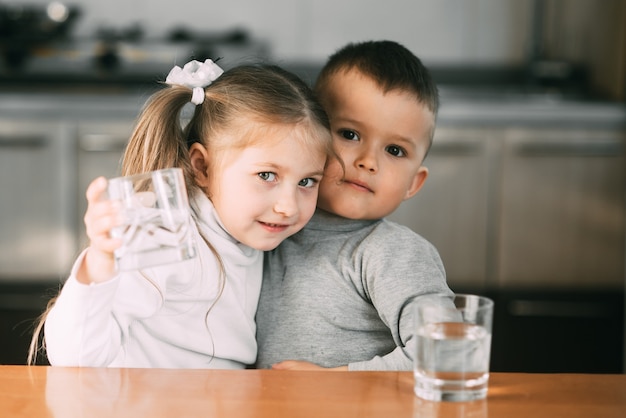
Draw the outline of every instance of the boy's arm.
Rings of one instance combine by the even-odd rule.
[[[422,237],[407,229],[401,227],[391,234],[382,237],[382,241],[366,243],[366,262],[362,279],[364,287],[379,316],[389,329],[397,348],[388,353],[383,353],[367,361],[352,362],[348,364],[348,370],[412,370],[416,347],[414,331],[413,304],[414,297],[426,294],[453,294],[446,282],[445,270],[438,252],[434,246]]]
[[[397,348],[387,354],[383,353],[367,361],[351,362],[348,366],[349,370],[412,370],[416,347],[413,312],[413,299],[417,296],[427,294],[453,294],[446,282],[445,270],[438,252],[434,246],[422,237],[407,228],[401,227],[389,235],[382,237],[383,242],[370,242],[367,249],[367,263],[362,279],[371,301],[383,322],[387,325]],[[392,229],[399,226],[390,222]]]
[[[271,369],[278,370],[316,370],[339,371],[347,371],[349,370],[348,366],[342,366],[329,368],[323,367],[313,363],[305,361],[293,360],[287,360],[272,365]]]

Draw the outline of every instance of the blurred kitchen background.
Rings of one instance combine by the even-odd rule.
[[[432,241],[440,250],[452,289],[489,295],[496,300],[492,362],[493,371],[623,373],[625,366],[624,292],[626,273],[626,0],[341,0],[231,0],[226,2],[123,0],[77,0],[60,3],[38,0],[0,1],[0,307],[0,364],[24,364],[34,321],[66,277],[72,262],[85,243],[82,219],[85,209],[84,190],[96,175],[116,176],[121,153],[140,108],[174,64],[182,65],[190,59],[220,58],[224,67],[259,61],[279,63],[312,83],[327,56],[345,43],[373,39],[393,39],[412,49],[430,68],[440,87],[442,101],[434,145],[426,161],[431,174],[422,191],[392,216]]]

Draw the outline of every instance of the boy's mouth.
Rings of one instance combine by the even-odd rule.
[[[356,180],[343,179],[343,183],[344,183],[352,187],[357,190],[362,191],[373,193],[373,190],[369,187],[367,183]]]

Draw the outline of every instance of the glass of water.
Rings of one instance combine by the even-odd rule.
[[[185,260],[195,256],[196,250],[191,231],[191,217],[184,179],[181,168],[171,168],[140,174],[109,179],[108,192],[109,198],[121,201],[123,224],[111,230],[111,236],[123,238],[123,245],[115,251],[116,268],[121,271],[138,269]]]
[[[434,401],[468,401],[486,398],[488,386],[493,314],[494,303],[491,299],[477,295],[459,294],[454,296],[434,295],[417,296],[414,300],[414,308],[416,347],[414,363],[415,394],[421,398]]]

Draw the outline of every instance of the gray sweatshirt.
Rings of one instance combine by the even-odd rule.
[[[444,267],[437,251],[429,242],[408,228],[386,220],[350,220],[319,210],[303,230],[286,240],[276,249],[265,254],[263,284],[256,318],[258,350],[257,367],[266,368],[281,360],[305,360],[326,367],[348,365],[350,370],[411,370],[414,349],[413,323],[410,305],[411,298],[417,295],[437,293],[452,294],[446,283]]]

